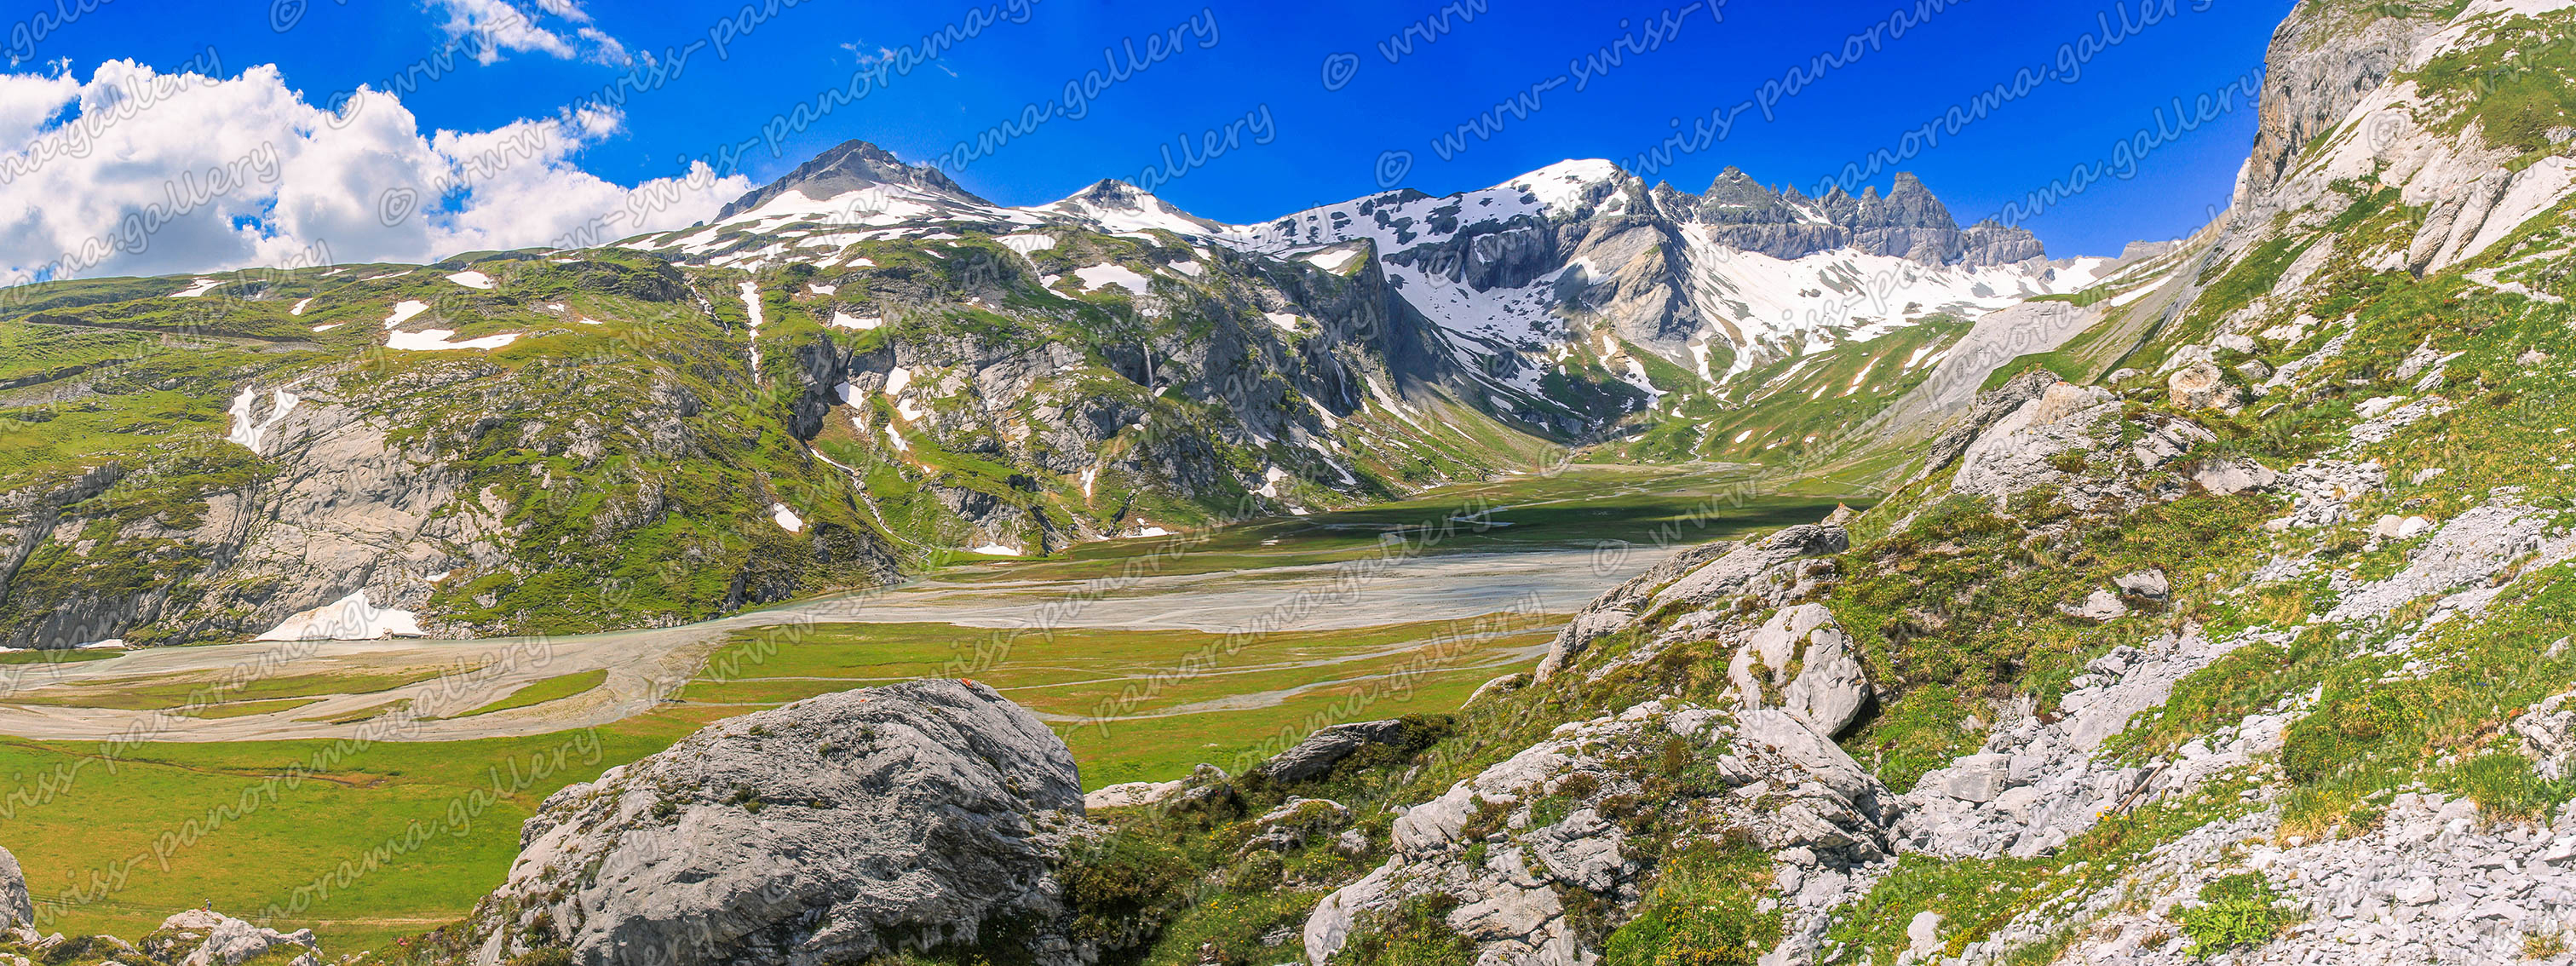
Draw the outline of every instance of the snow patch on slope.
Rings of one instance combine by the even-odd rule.
[[[448,341],[455,334],[454,330],[432,328],[411,332],[396,332],[388,334],[386,348],[403,351],[488,350],[506,347],[521,337],[521,333],[510,333],[459,341]]]
[[[374,608],[363,589],[336,602],[290,616],[275,628],[253,639],[259,641],[369,640],[390,637],[425,637],[418,624],[416,614],[408,610]]]
[[[1095,291],[1113,285],[1125,288],[1139,297],[1148,293],[1148,280],[1140,274],[1126,267],[1112,264],[1103,264],[1077,269],[1074,274],[1084,283],[1085,292]]]
[[[273,394],[273,408],[264,420],[252,421],[251,410],[257,396],[255,389],[245,387],[235,399],[229,412],[233,421],[228,439],[249,449],[255,454],[259,454],[267,434],[279,425],[300,400],[296,395],[284,389],[276,389]]]
[[[429,307],[427,303],[416,300],[404,300],[397,303],[384,321],[385,328],[389,330],[425,312]]]

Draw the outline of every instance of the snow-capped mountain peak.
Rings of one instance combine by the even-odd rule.
[[[908,165],[891,153],[867,141],[851,140],[824,152],[787,175],[721,208],[715,221],[724,222],[763,207],[792,192],[814,202],[824,202],[856,192],[879,187],[903,188],[932,198],[971,205],[990,207],[990,203],[962,188],[933,165]]]
[[[1610,195],[1625,183],[1634,179],[1612,161],[1599,159],[1572,159],[1552,164],[1509,180],[1496,187],[1519,189],[1535,197],[1550,215],[1576,213]]]
[[[1224,233],[1228,227],[1190,214],[1136,186],[1116,179],[1105,179],[1076,194],[1053,203],[1022,210],[1077,222],[1111,233],[1163,230],[1189,236],[1212,236]]]

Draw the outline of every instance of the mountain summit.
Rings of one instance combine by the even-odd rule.
[[[852,139],[823,152],[786,175],[722,207],[715,220],[724,221],[759,208],[792,190],[818,202],[879,186],[895,185],[976,205],[990,204],[962,188],[933,165],[908,165],[889,152],[867,141]]]

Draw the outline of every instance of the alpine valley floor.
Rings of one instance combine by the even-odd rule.
[[[22,776],[0,814],[47,931],[141,935],[173,909],[204,904],[287,928],[310,926],[335,950],[371,949],[462,916],[514,856],[520,824],[549,793],[660,749],[709,722],[823,693],[924,677],[973,677],[1039,713],[1075,751],[1084,787],[1181,777],[1200,761],[1238,770],[1328,724],[1455,710],[1481,683],[1529,664],[1585,600],[1686,545],[1824,517],[1836,499],[1754,494],[1770,483],[1749,466],[1577,466],[1430,492],[1394,504],[1084,546],[1050,559],[962,564],[890,590],[804,601],[680,628],[546,638],[257,643],[168,648],[1,665],[0,773]]]

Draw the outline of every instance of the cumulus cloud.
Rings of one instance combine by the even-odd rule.
[[[76,98],[82,85],[62,70],[50,76],[25,74],[0,74],[0,143],[23,143]]]
[[[101,275],[178,273],[323,260],[425,262],[461,251],[545,246],[584,247],[700,221],[752,187],[741,175],[718,177],[701,164],[685,174],[624,187],[581,170],[576,156],[620,129],[619,113],[604,107],[520,120],[490,131],[425,130],[394,95],[363,88],[336,113],[307,102],[272,66],[257,66],[229,78],[191,71],[168,73],[123,60],[104,63],[84,82],[67,75],[0,75],[0,284]]]

